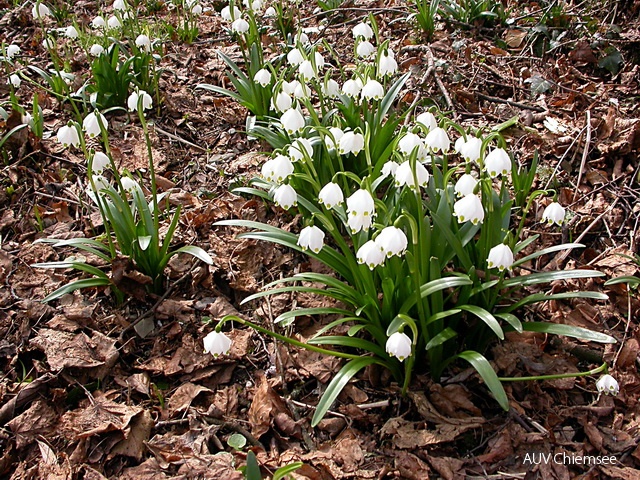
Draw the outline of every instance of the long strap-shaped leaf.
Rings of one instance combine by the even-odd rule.
[[[482,378],[494,397],[505,411],[509,411],[509,402],[505,391],[494,369],[485,357],[476,351],[467,350],[453,357],[462,359],[470,363]]]
[[[539,293],[530,295],[500,311],[503,312],[511,312],[523,306],[528,304],[552,300],[575,298],[583,298],[601,300],[607,300],[608,296],[600,292],[586,291],[579,291],[577,292],[570,292],[555,294],[549,294]]]
[[[490,327],[495,334],[502,340],[504,339],[504,333],[499,323],[496,319],[491,313],[484,309],[480,307],[473,305],[463,305],[457,307],[461,309],[468,312],[474,315],[483,321],[486,325]]]
[[[617,343],[617,340],[613,337],[603,333],[597,332],[584,328],[570,325],[545,322],[525,322],[522,324],[523,330],[528,331],[561,335],[599,343]]]
[[[449,277],[446,277],[433,280],[424,284],[420,288],[420,297],[424,298],[434,293],[451,287],[455,287],[467,285],[471,285],[473,282],[466,276],[453,276]],[[407,313],[413,306],[416,302],[415,296],[412,296],[406,300],[400,309],[399,313]]]
[[[518,287],[550,282],[556,280],[562,280],[582,278],[591,278],[604,276],[604,273],[594,270],[574,269],[576,270],[567,270],[548,272],[535,273],[521,276],[516,276],[508,279],[503,282],[503,287],[507,288],[514,287]]]

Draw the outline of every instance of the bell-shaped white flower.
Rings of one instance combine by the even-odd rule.
[[[297,205],[297,193],[294,188],[287,184],[283,184],[275,189],[273,197],[276,204],[285,210]]]
[[[57,135],[57,139],[64,147],[68,147],[71,145],[77,148],[80,144],[80,140],[77,129],[73,126],[65,125],[58,130]]]
[[[410,356],[412,352],[412,341],[407,335],[402,332],[394,332],[387,340],[385,348],[386,352],[391,356],[396,358],[401,361],[402,361]]]
[[[46,49],[48,50],[52,50],[56,48],[56,43],[54,39],[50,37],[45,37],[42,42],[42,46]]]
[[[243,0],[243,3],[245,7],[253,11],[258,11],[262,9],[263,4],[262,0]]]
[[[151,50],[151,42],[150,38],[146,35],[145,34],[141,34],[136,37],[135,41],[135,45],[139,48],[147,52]]]
[[[320,203],[324,205],[328,210],[344,202],[344,195],[339,185],[332,182],[325,185],[320,191],[318,197]]]
[[[129,111],[138,111],[138,105],[140,101],[140,97],[142,97],[142,105],[143,111],[152,108],[153,101],[151,96],[147,92],[143,90],[139,90],[133,92],[128,98],[127,103]]]
[[[342,155],[346,155],[350,153],[357,155],[364,147],[364,136],[360,133],[355,132],[351,131],[348,131],[340,138],[338,146],[338,152]]]
[[[97,193],[101,193],[102,191],[110,188],[111,184],[109,180],[105,177],[97,174],[92,176],[93,184],[95,186],[95,190]]]
[[[603,393],[606,395],[611,395],[616,396],[619,392],[619,385],[615,378],[609,374],[605,374],[597,381],[596,386],[599,393]]]
[[[323,95],[329,98],[334,98],[338,97],[340,92],[340,88],[338,82],[332,79],[327,79],[322,85],[322,91]]]
[[[6,82],[11,85],[16,89],[20,88],[21,83],[21,79],[19,75],[17,74],[11,74]]]
[[[463,197],[472,194],[477,186],[478,180],[470,174],[463,174],[458,180],[454,186],[454,190],[458,197]]]
[[[438,123],[434,115],[430,112],[424,112],[416,117],[416,123],[420,124],[427,128],[428,132],[438,127]]]
[[[267,181],[271,182],[282,183],[293,173],[294,169],[293,165],[290,159],[283,155],[277,155],[276,157],[265,162],[261,170],[261,174]]]
[[[370,42],[365,40],[359,43],[356,48],[356,55],[363,58],[368,58],[376,52],[376,48]]]
[[[354,99],[358,97],[362,89],[363,85],[362,81],[358,78],[354,79],[350,79],[346,81],[343,85],[342,89],[342,93]]]
[[[106,118],[101,113],[97,112],[92,112],[85,117],[83,121],[83,129],[90,138],[101,135],[101,125],[106,131],[108,128],[108,122]]]
[[[304,138],[298,138],[291,144],[288,150],[288,154],[292,161],[297,161],[301,160],[305,158],[305,156],[309,158],[313,158],[313,147],[311,143],[308,139]]]
[[[413,151],[417,148],[417,158],[422,159],[426,157],[426,149],[423,141],[421,137],[416,134],[411,132],[407,132],[400,140],[398,143],[398,149],[407,157],[411,155]]]
[[[233,11],[230,6],[225,6],[221,11],[221,16],[224,20],[233,22],[236,19],[240,18],[241,14],[241,13],[240,9],[236,6],[234,4]]]
[[[431,150],[436,151],[440,151],[441,153],[445,153],[449,151],[450,147],[450,140],[446,131],[442,128],[438,127],[429,131],[425,139],[425,143]]]
[[[514,256],[512,251],[508,245],[503,244],[499,244],[491,249],[487,259],[487,263],[489,268],[498,268],[501,272],[506,269],[510,270],[514,262]]]
[[[114,15],[113,15],[108,18],[107,23],[108,27],[112,29],[116,29],[121,27],[122,26],[120,20]]]
[[[316,51],[314,53],[314,57],[313,57],[317,71],[324,69],[325,65],[325,61],[323,56],[320,52]]]
[[[121,183],[122,187],[126,192],[131,193],[135,190],[139,188],[140,188],[140,186],[137,181],[132,178],[128,176],[122,176],[121,179]]]
[[[191,7],[191,12],[194,16],[198,16],[202,14],[203,12],[203,8],[200,4],[196,4]]]
[[[376,238],[375,242],[380,248],[387,258],[395,255],[401,257],[407,249],[408,242],[407,238],[403,230],[394,226],[388,226],[383,229]]]
[[[411,167],[411,162],[405,161],[398,166],[394,174],[394,176],[396,187],[408,186],[409,188],[416,189],[418,185],[423,188],[427,186],[430,178],[430,175],[426,168],[423,164],[416,162],[415,169],[415,179],[414,176],[414,172]],[[415,184],[417,179],[417,185]]]
[[[282,125],[285,131],[289,134],[298,133],[304,128],[305,124],[305,120],[302,114],[298,110],[294,108],[290,108],[284,112],[280,119]]]
[[[390,175],[394,175],[394,177],[399,165],[397,162],[393,161],[388,161],[386,162],[385,162],[381,170],[381,175],[384,179]]]
[[[377,266],[383,264],[385,259],[385,255],[379,246],[374,240],[369,240],[360,247],[356,253],[357,260],[359,264],[365,264],[372,270]]]
[[[263,87],[265,87],[271,83],[272,77],[272,76],[270,71],[264,68],[262,68],[255,74],[253,79],[255,82],[259,84]]]
[[[353,234],[361,230],[368,230],[371,226],[373,218],[375,214],[375,205],[374,200],[370,193],[366,190],[360,189],[346,199],[348,216],[348,224]]]
[[[107,25],[105,20],[102,16],[98,15],[92,20],[91,25],[94,29],[104,28]]]
[[[293,92],[293,96],[297,99],[306,99],[310,98],[311,94],[311,91],[309,87],[306,83],[302,83],[297,81],[295,83],[295,88]]]
[[[454,205],[454,214],[457,218],[458,222],[462,223],[465,222],[470,221],[475,225],[483,222],[484,216],[485,214],[481,200],[477,195],[469,194],[456,201]]]
[[[299,66],[305,59],[303,55],[299,49],[295,48],[288,52],[287,56],[287,60],[290,65],[295,66]]]
[[[51,16],[51,12],[49,8],[44,4],[38,1],[36,1],[36,2],[32,8],[32,12],[31,10],[32,16],[36,19],[41,19],[46,17]]]
[[[232,22],[231,29],[231,31],[235,33],[242,34],[246,33],[249,29],[249,27],[250,27],[248,22],[242,18],[238,18]]]
[[[92,56],[97,57],[101,55],[104,51],[106,49],[99,44],[93,44],[90,48],[89,52]]]
[[[110,166],[111,163],[109,157],[105,154],[101,152],[96,152],[93,157],[92,162],[92,171],[99,175],[103,173],[104,169]]]
[[[19,46],[15,44],[10,44],[10,45],[6,47],[6,49],[5,56],[10,60],[21,52],[21,50]]]
[[[229,351],[231,347],[232,342],[223,332],[218,332],[214,330],[207,335],[203,340],[204,348],[204,352],[212,354],[214,358],[218,357],[220,355],[226,355]]]
[[[374,33],[370,25],[366,23],[362,22],[353,27],[352,32],[354,38],[358,38],[360,37],[365,40],[369,40],[373,37]]]
[[[550,225],[554,224],[561,226],[564,220],[566,212],[563,206],[557,202],[553,202],[546,207],[543,212],[542,217],[542,221],[546,222]]]
[[[275,18],[277,15],[277,13],[274,7],[270,6],[265,11],[263,15],[264,18]]]
[[[481,157],[482,140],[474,136],[468,136],[466,141],[461,142],[456,150],[466,161],[471,162],[475,162]]]
[[[77,30],[72,24],[64,29],[64,36],[70,39],[74,39],[78,38],[79,35]]]
[[[298,67],[298,73],[303,81],[308,81],[317,77],[316,72],[311,61],[309,60],[303,60]]]
[[[396,73],[398,69],[398,65],[397,62],[393,56],[388,54],[382,53],[379,60],[378,65],[378,76],[383,77],[392,75]]]
[[[366,100],[379,100],[384,97],[384,89],[382,85],[377,81],[369,78],[362,88],[361,93],[361,99]]]
[[[511,160],[507,152],[502,148],[496,148],[489,153],[486,157],[484,167],[486,172],[493,178],[499,175],[507,175],[511,168]]]
[[[329,127],[329,135],[324,135],[324,142],[328,150],[337,149],[341,139],[344,135],[344,131],[337,127]]]
[[[324,242],[325,233],[321,229],[316,226],[307,226],[301,230],[298,238],[297,243],[303,250],[309,249],[315,253],[318,253],[323,248]]]
[[[122,11],[127,10],[128,7],[127,3],[123,0],[114,0],[113,4],[112,5],[113,9],[117,11]]]
[[[283,91],[279,91],[276,95],[272,100],[272,102],[274,109],[280,112],[283,112],[289,109],[292,105],[292,99],[290,95]]]

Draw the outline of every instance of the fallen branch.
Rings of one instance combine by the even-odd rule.
[[[477,97],[480,99],[496,103],[500,103],[505,104],[524,109],[529,110],[540,112],[547,112],[544,108],[532,105],[529,105],[497,97],[491,96],[476,92]]]

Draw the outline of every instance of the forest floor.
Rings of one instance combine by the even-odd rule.
[[[607,275],[579,287],[604,292],[610,301],[549,301],[521,315],[584,327],[614,335],[618,343],[605,346],[535,334],[512,336],[486,353],[502,377],[590,370],[605,360],[621,387],[618,397],[598,395],[593,377],[506,384],[512,408],[508,413],[499,408],[473,370],[456,364],[438,384],[425,375],[417,376],[406,398],[384,373],[370,369],[349,384],[318,428],[309,427],[320,393],[340,367],[339,360],[284,345],[247,328],[233,328],[230,354],[217,358],[203,352],[203,337],[213,328],[201,320],[236,313],[264,324],[289,308],[317,305],[315,297],[284,294],[241,306],[241,301],[269,282],[298,271],[323,268],[305,256],[268,243],[236,238],[237,230],[212,225],[226,218],[254,219],[297,230],[299,219],[268,203],[230,193],[230,186],[244,184],[259,171],[268,146],[244,134],[247,112],[232,100],[194,88],[201,83],[229,85],[218,51],[239,54],[220,17],[221,3],[199,17],[199,36],[190,44],[168,37],[160,64],[162,104],[151,112],[153,152],[161,190],[171,192],[171,202],[183,208],[175,241],[201,246],[214,257],[212,267],[179,255],[167,267],[167,291],[162,297],[149,295],[124,266],[113,266],[130,295],[122,306],[104,289],[79,290],[54,302],[42,303],[44,297],[79,273],[32,268],[33,263],[64,259],[70,253],[35,240],[47,237],[68,238],[90,235],[101,221],[85,200],[86,164],[83,156],[58,144],[54,133],[69,120],[67,113],[47,92],[38,93],[45,120],[42,140],[23,129],[5,143],[0,192],[0,479],[99,479],[240,478],[248,449],[254,450],[265,475],[294,461],[304,462],[294,477],[311,479],[542,478],[640,478],[640,376],[638,372],[640,297],[624,284],[604,286],[606,279],[640,272],[632,257],[640,253],[640,161],[640,2],[511,2],[510,21],[502,26],[441,21],[433,39],[427,43],[410,20],[411,2],[354,1],[328,14],[313,13],[316,4],[302,7],[303,27],[327,26],[320,35],[339,52],[351,49],[351,28],[371,11],[396,53],[401,72],[412,72],[403,94],[408,102],[438,106],[467,128],[520,119],[505,134],[512,152],[525,164],[540,152],[538,186],[554,188],[571,215],[561,229],[553,230],[534,223],[527,228],[545,241],[579,241],[587,248],[552,259],[560,268],[594,267]],[[20,45],[24,58],[46,70],[49,61],[29,4],[16,5],[0,0],[0,43]],[[114,112],[109,116],[112,151],[119,165],[133,172],[148,165],[143,134],[129,115]],[[567,461],[534,462],[536,453],[616,458],[612,463],[585,465]],[[98,12],[96,2],[78,1],[69,7],[78,24],[87,25]],[[299,318],[294,329],[303,339],[316,320]],[[89,66],[80,52],[70,61],[79,77]],[[18,92],[28,106],[37,87],[25,83]],[[247,446],[233,449],[227,441],[237,433],[247,440]],[[173,12],[161,6],[153,15],[171,23]],[[2,136],[16,124],[13,117],[0,125]],[[10,96],[3,76],[0,100]]]

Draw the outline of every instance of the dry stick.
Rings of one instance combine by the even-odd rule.
[[[424,49],[427,55],[427,61],[428,69],[433,69],[433,73],[437,84],[445,99],[446,103],[448,107],[453,113],[454,120],[457,120],[458,116],[452,101],[447,90],[439,76],[435,67],[433,52],[429,46],[424,46]]]
[[[583,151],[580,168],[578,173],[578,177],[576,185],[576,189],[574,194],[574,198],[577,198],[578,191],[580,186],[588,155],[591,138],[591,121],[590,110],[586,110],[586,124],[585,126],[586,130],[586,134],[585,145]]]
[[[419,81],[417,85],[423,85],[426,81],[429,76],[434,70],[434,66],[429,66]],[[408,109],[408,111],[412,111],[415,107],[419,101],[421,97],[420,91],[418,91],[415,96],[414,100]],[[404,122],[404,126],[408,124],[410,120],[410,116],[406,115]]]
[[[569,146],[565,151],[558,161],[556,166],[554,170],[550,176],[544,188],[546,190],[548,189],[551,182],[559,170],[564,159],[568,154],[573,146],[579,139],[582,133],[586,129],[586,125],[578,132]]]
[[[509,100],[483,94],[479,92],[476,92],[477,97],[484,100],[496,103],[501,103],[524,109],[529,110],[540,112],[548,112],[544,108],[533,105],[529,105]]]
[[[166,131],[154,124],[155,131],[164,135],[171,139],[185,144],[206,153],[208,150],[183,138],[171,133]]]
[[[4,425],[9,421],[15,417],[16,412],[23,406],[32,402],[38,394],[41,387],[45,385],[49,381],[55,377],[51,373],[46,373],[28,384],[11,399],[0,408],[0,425]]]

